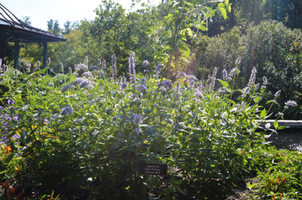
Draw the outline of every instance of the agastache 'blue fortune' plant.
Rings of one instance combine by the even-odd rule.
[[[0,130],[2,130],[0,137],[0,140],[2,140],[2,144],[4,144],[10,141],[10,140],[6,134],[7,134],[7,130],[9,127],[9,121],[10,123],[14,121],[14,124],[19,122],[20,120],[19,113],[16,113],[16,110],[13,105],[15,104],[14,100],[8,99],[7,103],[8,103],[9,106],[4,107],[0,106]],[[21,137],[16,133],[13,137],[12,139],[15,140],[15,139]]]
[[[237,68],[233,68],[230,72],[228,76],[228,81],[233,79],[236,69]]]
[[[88,67],[88,65],[89,59],[88,61],[88,56],[85,56],[84,60],[84,64]]]
[[[197,89],[195,93],[194,92],[194,96],[199,98],[202,99],[203,97],[202,93]]]
[[[92,78],[93,76],[91,72],[89,71],[85,72],[82,74],[83,77],[88,78]]]
[[[139,84],[136,88],[137,90],[143,93],[146,93],[147,91],[147,89],[145,85],[141,84],[140,86]]]
[[[68,73],[71,74],[72,72],[72,68],[70,66],[68,69]]]
[[[267,78],[264,76],[263,77],[263,86],[262,84],[261,88],[266,89],[266,86],[268,82]]]
[[[65,107],[62,109],[61,115],[69,115],[73,114],[73,110],[69,105]]]
[[[278,90],[274,95],[275,97],[279,97],[281,92],[281,90]]]
[[[144,60],[142,64],[143,67],[145,68],[150,65],[148,61],[149,60]]]
[[[112,78],[115,79],[117,75],[116,64],[116,57],[114,53],[111,58],[112,73]]]
[[[223,80],[226,81],[227,81],[228,77],[228,74],[226,69],[225,69],[222,71],[223,75]]]
[[[295,101],[289,100],[286,102],[285,101],[285,105],[284,108],[287,109],[291,106],[293,107],[297,106],[297,103]]]
[[[160,64],[158,64],[155,68],[156,71],[159,71],[164,68],[164,66],[161,62]]]
[[[134,117],[134,124],[137,125],[141,124],[142,122],[142,118],[141,114],[135,114]]]
[[[80,83],[80,87],[83,88],[87,87],[87,86],[91,85],[91,81],[86,79],[82,79],[84,80]]]
[[[184,72],[180,72],[179,75],[181,77],[186,77],[186,73]]]
[[[161,85],[165,87],[165,89],[171,90],[173,86],[173,83],[172,82],[168,80],[163,80],[165,81],[162,81]]]
[[[120,86],[120,89],[123,90],[127,88],[127,83],[126,82],[122,82]]]
[[[213,70],[213,74],[211,78],[211,83],[209,88],[210,90],[214,90],[215,86],[217,71],[217,69],[216,66]]]
[[[136,81],[136,77],[135,64],[136,60],[135,55],[135,53],[131,51],[129,58],[129,71],[130,79],[130,83],[134,84]]]
[[[247,87],[251,87],[254,83],[255,84],[257,70],[255,66],[254,66],[251,73],[249,81]]]
[[[78,85],[82,83],[84,79],[79,77],[75,79],[73,83],[73,85]]]
[[[61,73],[64,73],[64,67],[63,63],[60,63],[60,68],[59,69]]]
[[[249,93],[251,89],[255,84],[257,70],[255,66],[254,66],[251,73],[249,81],[247,85],[243,90],[242,96],[244,97]]]
[[[63,86],[63,88],[61,90],[62,94],[63,93],[69,90],[71,87],[68,83],[67,85]]]
[[[195,82],[199,80],[193,75],[186,75],[186,80],[190,82]]]

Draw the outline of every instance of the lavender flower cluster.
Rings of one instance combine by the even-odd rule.
[[[117,75],[116,64],[116,57],[114,53],[111,58],[112,72],[112,78],[115,79]]]
[[[129,58],[129,71],[130,79],[130,83],[134,84],[136,82],[136,78],[135,63],[136,62],[135,53],[133,52],[131,52]]]
[[[293,107],[297,106],[297,103],[295,101],[289,100],[286,102],[285,103],[284,109],[288,109],[291,105]]]
[[[77,77],[79,78],[76,78],[72,84],[73,85],[79,85],[81,89],[82,88],[87,88],[91,89],[95,86],[93,86],[91,81],[85,78]],[[61,89],[63,90],[63,89],[65,86]],[[66,87],[68,87],[67,85]]]
[[[14,101],[9,99],[6,104],[10,105],[5,107],[1,106],[0,107],[0,129],[5,130],[1,133],[0,138],[1,141],[2,139],[2,144],[9,142],[9,139],[6,134],[7,134],[7,130],[9,126],[9,122],[14,121],[19,122],[20,119],[19,114],[14,112],[16,111],[13,105],[14,103]],[[19,138],[21,137],[17,134],[16,133],[13,137],[13,139]]]

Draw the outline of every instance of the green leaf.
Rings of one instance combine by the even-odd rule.
[[[174,16],[174,15],[170,13],[171,14],[169,14],[163,18],[168,19]]]
[[[274,126],[276,130],[280,127],[279,126],[277,119],[274,123]]]
[[[9,163],[12,159],[14,156],[15,155],[11,153],[7,158],[6,158],[4,163]]]
[[[178,47],[181,52],[187,57],[191,56],[190,55],[190,49],[187,47],[183,45],[181,45]]]
[[[203,30],[201,31],[206,31],[206,26],[205,26],[202,24],[200,24],[199,29]]]
[[[228,12],[231,13],[232,9],[230,5],[228,5],[227,8],[228,8]]]
[[[225,4],[224,3],[220,3],[219,2],[218,7],[223,7],[221,8],[225,7]]]
[[[229,4],[229,0],[225,0],[224,4],[225,2],[225,4]]]
[[[230,89],[230,87],[228,83],[222,80],[219,80],[219,81],[225,88]]]
[[[103,82],[103,79],[99,79],[99,80],[96,86],[94,87],[93,92],[94,93],[98,91],[100,87],[100,86]]]
[[[260,116],[261,118],[265,118],[267,114],[267,112],[265,108],[261,111]]]
[[[222,7],[218,7],[218,8],[222,15],[224,19],[227,19],[227,13],[226,9]]]
[[[280,130],[287,128],[291,128],[288,126],[280,126],[279,125],[278,130]]]
[[[254,98],[254,102],[257,103],[260,101],[260,96],[258,96]]]

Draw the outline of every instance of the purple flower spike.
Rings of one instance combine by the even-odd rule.
[[[297,103],[295,101],[289,100],[285,103],[285,104],[284,108],[287,109],[291,106],[293,107],[297,106]]]
[[[7,103],[10,105],[13,105],[14,103],[14,101],[9,99],[8,99]]]
[[[141,114],[135,114],[134,117],[134,124],[137,125],[141,124],[142,122],[142,118]]]

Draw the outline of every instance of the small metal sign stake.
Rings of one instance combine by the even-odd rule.
[[[162,164],[146,163],[139,163],[139,174],[152,175],[167,175],[167,166],[166,164]],[[152,188],[153,182],[153,176],[150,176],[149,179],[151,187],[150,187],[149,200],[152,200],[154,195],[152,194],[153,192],[153,186]]]
[[[165,164],[161,164],[145,163],[139,163],[139,174],[152,175],[167,175],[167,165]]]

